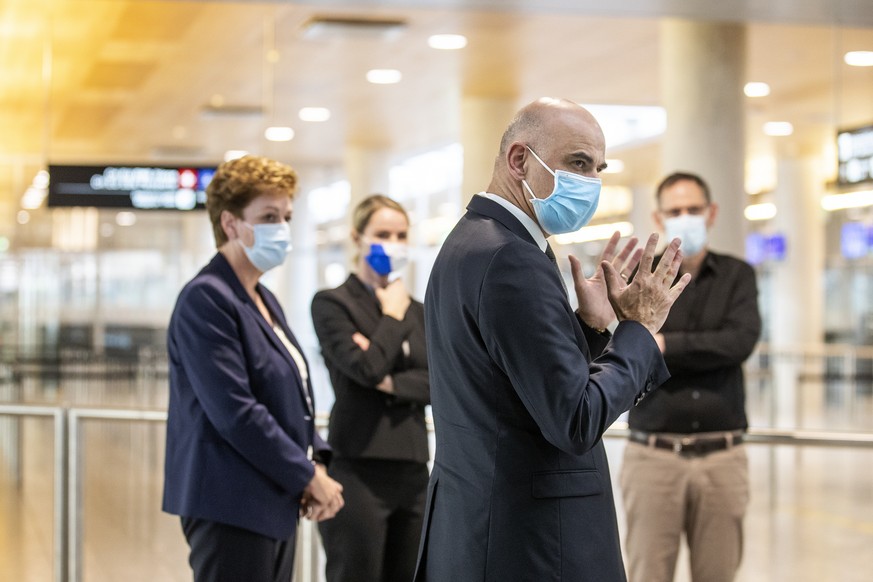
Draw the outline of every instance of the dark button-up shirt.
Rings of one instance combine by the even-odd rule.
[[[761,321],[758,309],[755,274],[751,266],[736,258],[709,252],[705,258],[699,273],[686,288],[674,304],[662,329],[666,345],[664,357],[672,377],[629,412],[629,425],[632,429],[653,432],[689,433],[746,429],[744,377],[741,366],[753,350],[761,332]]]

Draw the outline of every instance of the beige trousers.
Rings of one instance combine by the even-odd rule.
[[[693,582],[732,582],[741,561],[743,541],[743,520],[749,500],[748,459],[743,445],[697,457],[681,456],[671,451],[629,442],[626,446],[620,480],[627,519],[626,553],[629,582],[672,582],[683,532],[688,543],[692,578]]]

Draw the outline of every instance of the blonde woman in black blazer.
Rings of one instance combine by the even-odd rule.
[[[352,239],[357,249],[356,270],[339,288],[318,292],[312,302],[313,321],[336,396],[330,419],[328,442],[334,450],[329,475],[344,486],[345,509],[336,518],[319,525],[327,558],[326,575],[328,582],[408,582],[413,576],[421,529],[428,476],[427,462],[429,458],[424,408],[430,401],[422,303],[411,299],[402,279],[394,277],[405,262],[409,222],[404,208],[389,198],[377,195],[364,200],[354,210]]]

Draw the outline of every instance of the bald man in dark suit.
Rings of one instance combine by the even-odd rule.
[[[571,307],[547,239],[551,235],[578,229],[590,218],[600,193],[598,174],[605,166],[605,143],[601,129],[589,111],[569,101],[544,99],[524,107],[504,134],[489,190],[473,197],[465,215],[446,240],[435,263],[425,298],[426,328],[436,440],[436,456],[430,482],[416,580],[432,582],[513,581],[625,581],[617,525],[602,434],[615,419],[669,376],[654,337],[689,277],[673,283],[681,256],[678,239],[668,246],[658,267],[652,270],[657,235],[651,236],[643,253],[633,239],[619,251],[617,233],[607,245],[600,265],[590,279],[583,278],[578,260],[570,258],[579,310]],[[639,272],[630,286],[623,280],[638,264]],[[620,321],[612,334],[605,330],[616,318]]]

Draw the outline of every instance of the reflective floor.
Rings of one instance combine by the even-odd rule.
[[[873,448],[841,448],[777,445],[747,444],[753,493],[746,521],[745,555],[737,582],[869,582],[873,577]],[[186,546],[177,517],[160,513],[164,441],[164,423],[85,419],[80,426],[81,472],[81,580],[88,582],[170,582],[191,580]],[[0,581],[40,582],[53,580],[54,525],[53,516],[54,427],[51,418],[17,418],[0,415]],[[772,365],[765,370],[752,366],[747,391],[751,426],[775,426],[873,433],[873,388],[869,384],[801,382],[801,377],[814,377],[806,363],[791,361],[788,389],[780,390]],[[59,384],[38,376],[24,376],[19,383],[0,382],[0,402],[158,409],[166,408],[166,379],[158,362],[132,374],[106,368],[95,374],[88,370]],[[296,582],[323,581],[317,535],[306,521],[299,537],[317,545],[301,548]],[[606,440],[615,485],[626,441],[621,438]],[[686,556],[681,554],[674,581],[689,582]],[[616,490],[619,523],[623,524],[622,498]],[[775,413],[790,408],[786,419]],[[786,397],[795,403],[786,407]]]
[[[752,496],[745,524],[744,558],[737,582],[865,582],[873,580],[873,496],[873,450],[778,446],[748,444],[747,448],[750,464]],[[624,441],[608,441],[614,485],[619,470]],[[683,548],[677,567],[675,581],[689,581],[687,554]],[[616,491],[621,525],[623,513],[620,496]]]
[[[873,450],[778,446],[749,444],[753,495],[746,525],[745,557],[738,580],[742,582],[863,582],[873,578]],[[159,512],[162,473],[163,425],[117,421],[85,421],[81,433],[83,448],[83,540],[82,579],[90,582],[190,580],[185,544],[177,519]],[[0,580],[43,581],[52,580],[53,523],[52,518],[52,425],[50,420],[36,419],[10,420],[0,419],[4,456],[0,473]],[[612,438],[607,440],[614,480],[619,470],[624,440]],[[689,581],[686,563],[680,558],[676,581]],[[16,452],[7,449],[15,432],[21,435],[21,447]]]

